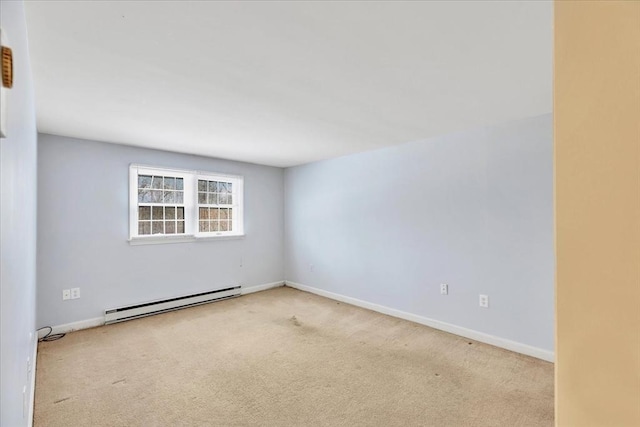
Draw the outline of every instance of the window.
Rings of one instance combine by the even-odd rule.
[[[191,171],[153,168],[137,165],[130,165],[130,239],[131,243],[171,242],[195,240],[199,238],[211,238],[243,235],[242,207],[243,189],[243,177]]]
[[[198,182],[198,209],[199,233],[233,232],[235,222],[237,225],[237,211],[234,207],[234,183],[232,180],[218,177],[199,177]]]
[[[184,177],[161,175],[157,171],[152,175],[137,174],[137,208],[138,212],[137,227],[138,236],[164,234],[185,234],[184,197]]]

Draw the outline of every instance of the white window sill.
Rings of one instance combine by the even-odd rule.
[[[246,234],[228,234],[224,235],[196,236],[194,241],[206,241],[227,240],[231,240],[244,239],[245,235]]]
[[[242,239],[246,236],[243,234],[228,234],[224,235],[199,236],[189,235],[154,235],[142,237],[133,237],[128,240],[129,244],[133,246],[140,245],[170,244],[175,243],[184,243],[206,241],[233,240]]]

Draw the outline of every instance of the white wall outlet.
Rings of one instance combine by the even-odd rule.
[[[67,300],[71,299],[71,293],[70,289],[63,289],[62,294],[62,298],[63,300]]]
[[[448,295],[448,284],[440,284],[440,294],[443,295]]]
[[[71,291],[71,299],[76,299],[80,298],[80,288],[73,288],[69,291]]]
[[[489,297],[486,295],[480,294],[479,297],[479,306],[485,308],[489,308]]]

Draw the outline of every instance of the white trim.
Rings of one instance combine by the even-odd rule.
[[[243,286],[241,290],[242,290],[241,294],[244,295],[257,292],[268,290],[274,288],[285,286],[285,282],[283,281],[276,281],[278,282],[273,282],[249,287],[245,287]]]
[[[131,246],[141,245],[165,244],[174,243],[185,243],[192,242],[196,241],[196,237],[192,235],[157,235],[141,236],[131,237],[128,241]]]
[[[131,163],[129,168],[134,168],[139,169],[145,171],[154,171],[159,170],[167,171],[173,173],[186,174],[190,174],[194,172],[193,170],[175,168],[171,167],[152,165],[143,164],[135,163]]]
[[[155,235],[132,237],[128,241],[131,246],[144,245],[166,244],[175,243],[184,243],[208,241],[244,239],[245,234],[226,234],[222,235],[201,236],[185,235]]]
[[[177,168],[165,166],[152,165],[146,164],[135,163],[131,163],[129,167],[134,167],[146,171],[152,171],[161,170],[168,171],[174,173],[189,174],[212,175],[227,178],[236,178],[243,179],[243,175],[232,174],[207,171],[202,170],[186,169]]]
[[[200,236],[196,236],[195,241],[197,242],[201,242],[221,240],[229,240],[244,239],[246,235],[244,234],[222,234],[224,235]]]
[[[80,330],[85,329],[96,327],[104,325],[104,316],[98,317],[70,323],[54,326],[53,325],[51,334],[63,333],[67,333]],[[38,339],[42,338],[48,331],[48,329],[40,330],[38,335]]]
[[[30,381],[31,385],[30,394],[29,408],[28,423],[28,427],[32,427],[34,421],[33,416],[34,418],[35,392],[36,372],[37,354],[38,338],[36,335],[33,340],[34,341],[33,346],[31,369],[30,375],[31,375]]]
[[[525,344],[513,341],[470,329],[410,313],[342,295],[305,285],[285,280],[285,286],[319,295],[331,299],[343,302],[391,316],[417,323],[436,329],[478,341],[508,350],[551,362],[554,362],[555,358],[554,352],[542,349]]]

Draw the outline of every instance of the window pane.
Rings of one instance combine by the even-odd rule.
[[[217,208],[210,208],[209,215],[209,219],[216,220],[219,218],[219,209]]]
[[[209,193],[208,196],[208,203],[211,204],[217,204],[217,194],[215,193]]]
[[[230,195],[223,193],[224,194],[219,194],[218,199],[218,204],[230,204]]]
[[[228,221],[224,221],[224,220],[219,222],[219,231],[228,231]]]
[[[199,221],[199,231],[202,232],[209,232],[209,221]]]
[[[231,220],[233,219],[233,210],[234,209],[230,208],[228,210],[228,219]]]
[[[138,187],[141,188],[150,188],[151,186],[151,181],[152,177],[147,175],[139,175],[138,178]]]
[[[149,221],[140,221],[138,224],[138,234],[141,235],[147,235],[151,233],[151,222]]]
[[[152,233],[155,234],[163,234],[164,232],[164,221],[152,221]]]
[[[207,181],[205,180],[198,180],[198,191],[201,192],[206,192],[207,190]]]
[[[183,178],[176,178],[176,189],[179,190],[183,190],[184,188],[183,182]]]
[[[164,189],[175,190],[176,186],[176,179],[173,177],[165,177],[164,180]]]
[[[165,191],[164,194],[164,203],[175,203],[175,196],[174,198],[175,192],[173,191]]]
[[[177,218],[180,219],[184,219],[184,207],[178,207],[176,208],[177,212]]]
[[[229,209],[225,208],[221,208],[219,214],[219,218],[222,219],[227,219],[228,217],[228,213]]]
[[[184,221],[177,221],[177,233],[184,234],[185,231],[184,226]]]
[[[163,211],[163,207],[159,206],[154,206],[152,209],[152,219],[155,220],[161,220],[164,218]]]
[[[218,182],[217,188],[217,192],[222,193],[226,193],[227,191],[227,183],[225,182]]]
[[[232,231],[233,229],[233,222],[234,221],[230,220],[228,222],[228,231]]]
[[[199,192],[198,195],[198,203],[201,204],[206,204],[207,202],[207,194],[205,193]]]
[[[151,218],[151,208],[148,206],[140,206],[139,208],[138,217],[139,215],[139,220],[150,220]]]
[[[167,221],[165,224],[165,234],[175,234],[176,230],[176,228],[175,221]]]
[[[152,190],[151,193],[151,202],[154,203],[162,203],[163,199],[163,191],[161,190]]]
[[[211,230],[209,231],[215,232],[219,231],[219,222],[217,221],[211,221]]]
[[[201,220],[208,219],[209,217],[209,209],[207,208],[199,208],[199,219]]]
[[[233,192],[233,184],[231,183],[227,183],[228,192],[231,193]]]
[[[175,203],[180,203],[181,205],[184,201],[183,202],[183,197],[184,193],[181,191],[177,191],[174,196],[175,200]]]
[[[216,192],[217,190],[217,181],[209,181],[209,185],[208,190],[210,192]]]
[[[147,190],[138,190],[138,202],[143,203],[150,203],[151,201],[151,191]]]
[[[155,176],[153,176],[152,183],[152,188],[157,189],[161,189],[163,185],[163,177]]]
[[[175,207],[165,207],[165,219],[175,219],[176,209]]]

